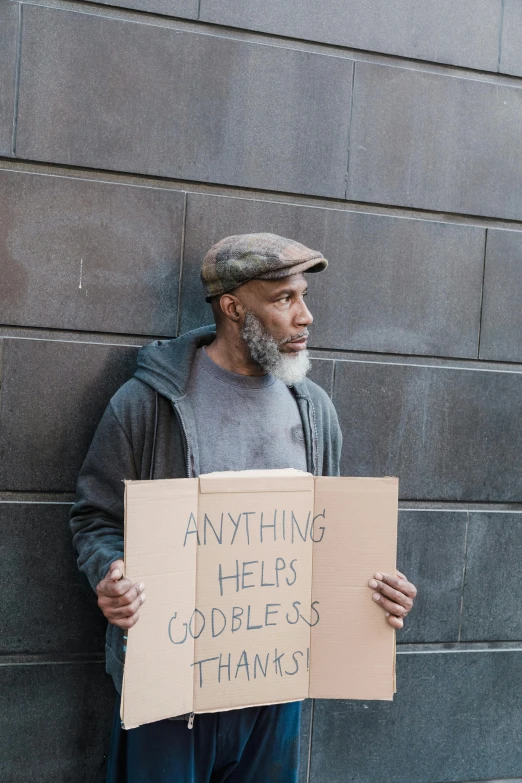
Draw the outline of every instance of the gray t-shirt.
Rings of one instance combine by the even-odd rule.
[[[194,411],[199,453],[200,473],[230,470],[295,468],[306,471],[307,467],[303,428],[296,400],[290,390],[283,382],[271,375],[259,376],[246,376],[225,370],[210,359],[204,348],[199,348],[196,353],[191,372],[187,394]]]

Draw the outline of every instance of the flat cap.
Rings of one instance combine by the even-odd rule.
[[[253,279],[276,279],[303,272],[319,272],[326,268],[328,263],[321,253],[310,249],[296,241],[269,233],[253,233],[229,236],[221,240],[210,249],[204,258],[201,270],[201,279],[204,287],[207,303],[212,297],[224,294]]]

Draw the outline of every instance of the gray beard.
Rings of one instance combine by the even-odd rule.
[[[248,348],[251,357],[265,373],[270,373],[288,386],[291,386],[304,380],[311,367],[311,363],[306,350],[291,354],[285,354],[280,352],[280,345],[264,327],[259,319],[254,314],[247,312],[245,316],[245,320],[241,330],[241,336]]]

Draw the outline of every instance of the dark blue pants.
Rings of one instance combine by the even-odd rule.
[[[301,702],[195,715],[193,729],[188,729],[186,720],[163,720],[126,731],[121,728],[119,713],[120,701],[118,697],[113,724],[108,764],[107,783],[224,783],[297,783],[298,773]]]

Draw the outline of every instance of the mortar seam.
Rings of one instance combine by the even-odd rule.
[[[344,199],[348,199],[349,178],[351,155],[351,142],[353,121],[354,109],[355,76],[357,63],[355,61],[353,65],[351,87],[350,109],[348,135],[348,140],[347,159],[345,179],[345,192]]]
[[[466,513],[466,521],[464,547],[464,556],[462,572],[461,591],[461,596],[459,617],[458,636],[458,642],[462,642],[462,627],[464,607],[464,594],[467,568],[468,546],[468,540],[469,518],[470,513],[468,509]]]
[[[18,116],[19,102],[20,80],[22,45],[23,8],[23,4],[20,2],[18,10],[18,23],[19,25],[17,41],[17,54],[15,74],[15,85],[13,105],[13,118],[12,133],[11,148],[13,157],[16,157],[17,132],[18,128]]]
[[[181,242],[180,264],[178,284],[177,318],[176,331],[176,336],[179,336],[181,327],[182,299],[183,274],[184,270],[185,252],[186,225],[188,206],[188,193],[184,191],[184,199],[182,223]]]
[[[487,249],[489,233],[489,229],[487,227],[485,230],[484,250],[483,263],[482,278],[480,298],[479,323],[477,349],[477,360],[480,360],[480,352],[483,323],[483,315],[484,293],[485,279],[487,256]]]
[[[504,15],[505,7],[505,0],[501,0],[500,16],[499,23],[499,30],[498,49],[497,72],[501,74],[501,61],[503,38]]]

